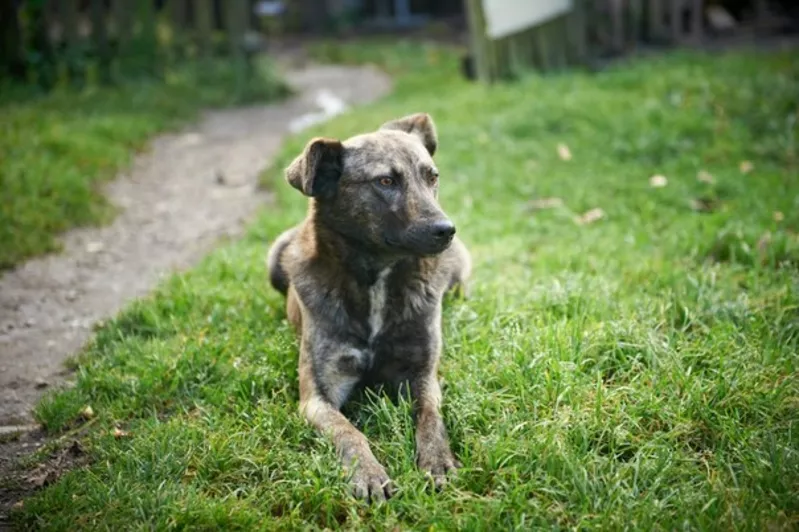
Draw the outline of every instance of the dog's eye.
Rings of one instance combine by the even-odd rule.
[[[395,180],[393,178],[386,176],[379,178],[378,182],[383,186],[386,187],[390,187],[394,185],[395,184]]]
[[[434,170],[430,172],[429,176],[429,180],[430,184],[435,185],[439,184],[438,183],[439,177],[439,172],[436,170]]]

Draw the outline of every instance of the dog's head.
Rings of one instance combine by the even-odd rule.
[[[344,141],[322,138],[313,138],[286,171],[286,179],[294,187],[314,200],[316,217],[327,227],[376,252],[406,254],[423,256],[439,254],[449,246],[455,233],[455,227],[438,204],[438,170],[432,158],[437,148],[437,136],[435,126],[429,114],[418,113],[385,123],[377,131],[353,137]]]

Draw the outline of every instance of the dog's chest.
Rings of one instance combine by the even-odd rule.
[[[438,308],[434,290],[399,267],[395,266],[380,271],[372,284],[362,291],[362,306],[359,315],[364,333],[359,349],[361,355],[360,366],[363,372],[379,380],[401,376],[400,374],[410,371],[433,351],[431,333],[439,321],[436,316]]]
[[[387,305],[388,297],[388,279],[393,268],[389,267],[383,270],[379,273],[375,282],[368,288],[368,316],[367,321],[369,332],[369,344],[372,345],[383,329],[386,322]]]

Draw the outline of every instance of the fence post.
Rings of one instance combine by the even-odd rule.
[[[470,30],[471,44],[471,48],[474,58],[475,69],[478,77],[481,81],[489,83],[493,81],[493,74],[491,64],[491,43],[485,32],[485,20],[481,0],[466,0],[468,21]]]

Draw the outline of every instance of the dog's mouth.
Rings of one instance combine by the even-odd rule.
[[[443,240],[437,239],[431,242],[418,241],[414,242],[404,242],[386,237],[384,241],[388,247],[409,254],[419,256],[434,256],[440,254],[450,247],[453,239],[452,237]]]

